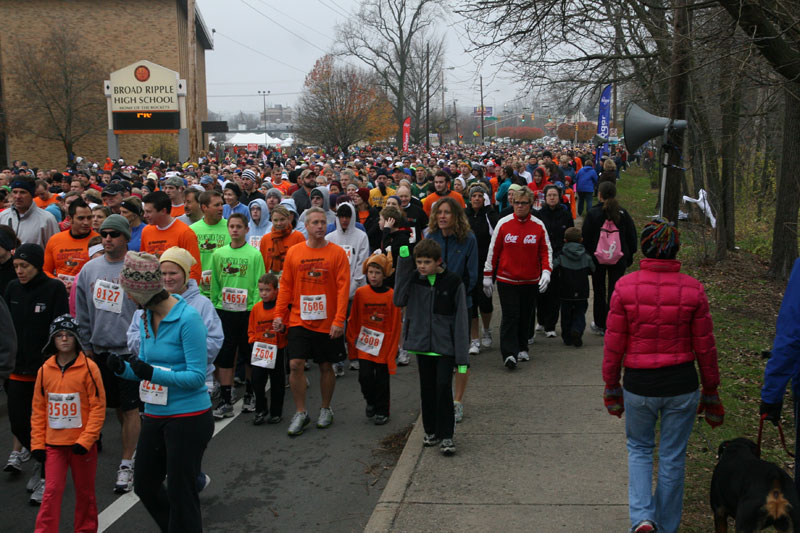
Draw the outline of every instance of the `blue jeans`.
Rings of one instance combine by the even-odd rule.
[[[592,206],[593,192],[577,192],[578,198],[577,215],[580,216],[583,214],[584,203],[586,206],[587,215]]]
[[[684,479],[685,456],[689,437],[692,431],[700,394],[699,390],[674,397],[647,397],[637,395],[625,390],[624,397],[629,476],[629,512],[632,528],[644,520],[650,520],[656,523],[660,532],[671,533],[677,532],[681,520]],[[655,447],[655,427],[659,417],[661,418],[659,452],[658,481],[654,495],[652,491],[653,465],[653,451]]]

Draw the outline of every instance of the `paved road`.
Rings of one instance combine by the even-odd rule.
[[[205,455],[204,469],[212,478],[211,484],[201,495],[205,530],[210,532],[245,531],[361,531],[366,524],[390,475],[397,456],[381,450],[384,438],[409,428],[418,415],[418,390],[416,369],[413,361],[411,366],[399,368],[392,380],[392,414],[389,424],[377,427],[364,417],[364,404],[358,384],[357,372],[348,371],[346,376],[338,379],[334,398],[335,424],[327,430],[317,430],[314,424],[319,405],[318,370],[310,371],[309,406],[312,423],[303,435],[293,439],[286,435],[289,418],[294,409],[288,388],[283,424],[254,427],[251,423],[253,414],[242,414],[214,436]],[[113,412],[109,410],[104,431],[104,450],[100,456],[97,477],[97,495],[102,525],[115,517],[117,508],[125,508],[132,495],[119,498],[112,491],[120,450],[118,424]],[[4,533],[32,531],[38,508],[29,506],[25,485],[33,469],[32,461],[25,465],[25,472],[15,479],[0,471],[0,499],[3,503]],[[109,532],[155,532],[155,525],[139,502],[108,527]],[[5,406],[5,393],[0,404],[0,439],[3,462],[10,450],[11,439]],[[69,480],[62,508],[61,531],[72,531],[74,496]]]

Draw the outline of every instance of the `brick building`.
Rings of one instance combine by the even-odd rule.
[[[75,36],[70,41],[78,44],[79,51],[94,59],[100,71],[91,73],[100,80],[96,88],[98,129],[77,142],[73,149],[75,155],[103,161],[107,154],[107,133],[106,104],[102,81],[108,79],[111,72],[140,60],[147,60],[175,71],[187,82],[187,122],[190,132],[189,140],[191,153],[195,155],[207,145],[207,137],[201,133],[201,121],[207,119],[205,52],[213,47],[211,36],[193,0],[0,0],[0,18],[6,31],[0,33],[0,168],[15,159],[26,160],[31,167],[62,168],[67,160],[63,143],[31,133],[34,128],[31,120],[40,120],[39,126],[45,122],[26,113],[26,91],[19,82],[17,51],[26,47],[43,48],[47,37],[56,27]],[[130,134],[119,136],[120,154],[127,161],[137,161],[142,154],[150,152],[157,140],[154,135]],[[177,135],[172,133],[171,138],[177,151]]]

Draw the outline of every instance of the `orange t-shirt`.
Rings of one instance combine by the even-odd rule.
[[[176,218],[185,214],[185,208],[184,204],[180,204],[182,205],[172,205],[171,208],[170,215],[174,218]]]
[[[141,243],[140,250],[154,255],[160,257],[162,253],[172,246],[177,246],[186,249],[195,258],[196,262],[191,268],[190,273],[190,277],[200,283],[201,277],[201,264],[198,243],[196,234],[186,224],[179,220],[175,219],[166,229],[161,229],[154,225],[148,225],[143,228],[141,235]]]
[[[49,277],[56,277],[64,282],[68,289],[84,265],[89,260],[88,251],[88,244],[92,237],[99,236],[96,232],[92,231],[84,237],[77,239],[67,230],[54,235],[48,240],[45,251],[43,270]]]
[[[396,366],[395,357],[401,329],[401,309],[393,304],[393,290],[389,289],[384,292],[377,292],[370,286],[361,286],[355,292],[347,327],[346,338],[348,349],[348,355],[350,359],[364,359],[387,365],[390,374],[395,374]],[[381,342],[377,357],[356,347],[360,338],[365,342],[359,345],[375,347],[377,342]],[[384,335],[381,339],[372,332],[377,332]]]
[[[332,325],[344,328],[349,298],[350,266],[345,250],[334,243],[328,243],[321,248],[311,248],[304,242],[291,247],[286,254],[283,273],[280,282],[280,289],[275,310],[275,316],[280,317],[288,327],[301,326],[310,330],[322,333],[329,333]],[[310,318],[317,316],[321,318]]]
[[[261,342],[273,344],[279,348],[283,348],[287,346],[287,335],[286,330],[277,333],[273,331],[273,321],[275,314],[275,308],[265,309],[263,300],[254,305],[249,315],[248,338],[248,343]]]
[[[38,207],[43,209],[50,205],[54,204],[58,202],[58,196],[55,194],[51,194],[50,200],[42,200],[39,196],[34,197],[34,201]]]
[[[282,193],[284,197],[288,196],[290,187],[293,186],[291,182],[287,180],[282,180],[280,184],[276,184],[273,182],[272,184],[274,188],[278,189]]]
[[[272,232],[266,234],[260,239],[259,249],[264,259],[265,267],[266,272],[282,272],[284,267],[284,262],[288,249],[297,244],[305,241],[305,238],[300,231],[293,230],[290,234],[283,238],[281,244],[281,249],[277,251],[272,236]]]
[[[426,214],[430,216],[431,211],[433,206],[437,201],[443,197],[434,192],[423,199],[423,208]],[[451,190],[447,196],[454,198],[464,209],[466,206],[463,196],[457,192]]]

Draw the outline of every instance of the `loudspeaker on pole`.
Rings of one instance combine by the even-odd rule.
[[[627,150],[632,153],[639,149],[644,143],[650,139],[663,134],[665,130],[678,131],[685,130],[688,124],[686,120],[672,120],[668,118],[655,116],[645,111],[635,103],[630,103],[626,110],[624,124],[624,139]]]

